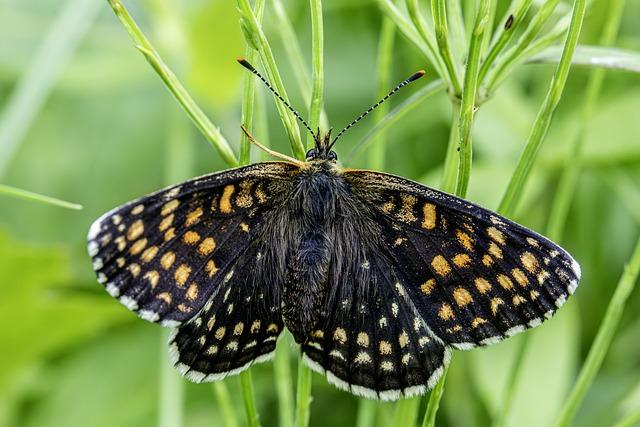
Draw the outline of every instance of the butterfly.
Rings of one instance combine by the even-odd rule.
[[[98,281],[125,306],[143,319],[174,329],[169,342],[171,358],[180,373],[195,382],[218,380],[273,357],[279,335],[287,328],[300,346],[304,362],[340,388],[360,396],[389,400],[425,393],[437,383],[454,349],[464,350],[495,343],[548,320],[575,290],[580,278],[580,266],[566,251],[548,239],[489,210],[462,199],[395,175],[365,170],[342,169],[332,148],[338,138],[317,134],[304,162],[296,160],[258,163],[196,178],[122,205],[94,221],[88,235],[88,249]],[[385,99],[406,84],[422,76],[421,71],[400,84]],[[250,64],[241,63],[268,84]],[[343,132],[371,111],[378,103],[345,128]]]

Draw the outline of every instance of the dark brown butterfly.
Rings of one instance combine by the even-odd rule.
[[[213,381],[272,357],[278,337],[285,327],[292,333],[310,367],[326,375],[329,381],[354,394],[388,400],[424,393],[435,385],[450,357],[450,349],[468,349],[495,343],[549,319],[576,289],[581,268],[568,253],[545,237],[472,203],[403,178],[374,171],[340,169],[330,136],[316,135],[316,147],[308,152],[306,161],[260,163],[197,178],[120,206],[97,220],[89,230],[89,251],[99,282],[124,305],[146,320],[174,328],[169,348],[177,369],[193,382]],[[418,73],[394,89],[391,94],[423,74]]]

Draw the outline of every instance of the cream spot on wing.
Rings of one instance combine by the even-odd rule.
[[[208,273],[209,277],[211,277],[216,274],[219,270],[220,269],[216,266],[214,261],[213,260],[209,260],[206,265],[205,267],[205,271]]]
[[[381,355],[388,355],[392,353],[392,347],[390,343],[387,341],[383,340],[379,342],[379,351]]]
[[[473,299],[471,295],[466,288],[458,287],[453,292],[453,296],[455,301],[458,306],[463,307],[473,302]]]
[[[242,322],[238,322],[235,326],[233,331],[234,335],[241,335],[244,329],[244,325]]]
[[[143,220],[138,220],[133,223],[130,226],[127,232],[127,239],[131,241],[138,239],[142,234],[144,231],[144,225],[142,221]]]
[[[473,319],[472,324],[472,328],[476,328],[481,325],[487,323],[487,320],[481,317],[477,317]]]
[[[503,245],[505,244],[505,237],[503,233],[501,231],[494,227],[490,227],[486,230],[490,238],[500,244]]]
[[[198,207],[198,208],[188,213],[186,217],[185,224],[188,227],[198,222],[203,213],[202,207]]]
[[[162,216],[166,216],[170,214],[178,207],[180,203],[178,200],[175,199],[168,202],[163,206],[161,210],[161,214]]]
[[[232,211],[231,198],[235,190],[235,186],[230,184],[224,187],[222,196],[220,199],[219,206],[221,213],[229,213]]]
[[[438,313],[439,317],[443,320],[450,320],[454,318],[455,317],[453,311],[451,307],[448,303],[443,303],[440,308]]]
[[[174,274],[174,278],[179,287],[184,286],[191,272],[191,267],[190,267],[186,264],[181,264],[176,270]]]
[[[136,263],[133,263],[129,265],[128,268],[130,272],[134,278],[138,276],[140,274],[141,270],[140,266]]]
[[[371,362],[371,358],[368,353],[367,353],[363,351],[359,352],[354,360],[355,364],[370,364]]]
[[[186,295],[187,298],[192,301],[196,300],[198,295],[198,287],[196,283],[192,283],[187,290]]]
[[[130,253],[133,255],[137,255],[141,252],[143,251],[147,244],[147,240],[148,239],[144,238],[134,242],[130,249]]]
[[[167,292],[163,292],[158,295],[157,298],[163,301],[167,304],[171,304],[172,300],[171,294]]]
[[[500,298],[493,298],[491,301],[491,310],[493,315],[495,316],[497,313],[498,308],[500,305],[504,303],[504,301]]]
[[[175,254],[172,252],[166,252],[161,258],[160,262],[162,266],[165,270],[169,270],[172,266],[175,260]]]
[[[416,217],[414,211],[415,204],[417,203],[417,199],[415,196],[407,194],[401,194],[402,205],[400,209],[396,215],[399,220],[403,222],[410,223],[416,221]]]
[[[539,267],[537,258],[531,253],[529,252],[524,252],[520,257],[522,264],[526,270],[532,273],[535,273]]]
[[[436,284],[436,283],[435,279],[431,278],[432,279],[429,279],[421,285],[420,289],[425,295],[429,295],[433,290]]]
[[[436,206],[430,203],[425,203],[423,207],[423,217],[422,228],[431,229],[435,228],[436,222]]]
[[[369,343],[369,338],[368,334],[364,332],[360,332],[357,336],[357,344],[363,347],[368,347]]]
[[[160,277],[158,272],[154,270],[145,273],[144,278],[148,280],[151,285],[152,289],[154,289],[157,285],[159,281]]]
[[[456,230],[456,237],[461,246],[465,248],[468,251],[473,251],[473,240],[468,234],[461,230]]]
[[[183,239],[182,239],[185,244],[189,244],[189,245],[197,243],[200,239],[200,235],[196,232],[192,231],[188,231],[183,235]]]
[[[489,246],[489,253],[496,258],[501,259],[502,259],[503,256],[502,251],[495,242],[491,242]]]
[[[454,256],[453,261],[454,264],[458,267],[463,268],[469,266],[471,263],[471,258],[466,254],[462,253]]]
[[[206,256],[211,254],[214,250],[216,246],[215,240],[211,237],[207,237],[202,241],[198,247],[198,251],[201,255]]]
[[[505,275],[501,274],[497,276],[497,279],[499,283],[504,289],[508,290],[512,290],[513,288],[513,282]]]
[[[141,260],[146,263],[147,263],[153,260],[153,258],[157,255],[158,251],[158,247],[156,246],[151,246],[144,251],[141,256]]]
[[[145,207],[144,206],[143,204],[139,204],[132,209],[131,214],[134,215],[138,215],[143,212]]]
[[[438,275],[444,276],[448,275],[451,271],[450,265],[444,257],[440,255],[438,255],[432,259],[431,265]]]
[[[345,344],[347,340],[347,338],[346,331],[342,328],[336,328],[333,335],[333,339],[341,344]]]
[[[476,278],[474,283],[478,291],[482,294],[484,294],[491,290],[492,286],[491,285],[486,279],[482,278]]]
[[[172,224],[174,219],[174,214],[170,214],[162,219],[158,227],[159,231],[163,232],[167,230]]]
[[[516,268],[513,268],[511,272],[512,275],[518,284],[523,287],[527,286],[528,282],[529,282],[527,277],[520,269]]]
[[[259,320],[254,320],[252,324],[250,330],[250,332],[255,334],[255,333],[259,332],[261,324],[261,321]]]
[[[409,342],[409,338],[408,334],[404,331],[403,330],[399,337],[399,344],[401,348],[403,348],[407,346]]]

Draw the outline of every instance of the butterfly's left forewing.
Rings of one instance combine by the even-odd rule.
[[[576,289],[580,276],[580,268],[569,254],[553,242],[495,213],[463,200],[396,176],[366,171],[345,171],[344,176],[351,185],[354,195],[369,206],[381,228],[380,250],[388,254],[402,279],[400,283],[431,331],[446,344],[461,349],[490,344],[539,324],[554,313]]]
[[[272,162],[257,164],[194,179],[126,204],[104,215],[93,224],[88,235],[88,247],[98,279],[110,294],[141,317],[152,322],[159,322],[166,326],[176,327],[195,317],[219,288],[225,277],[243,255],[261,229],[265,213],[278,203],[280,183],[288,182],[298,167],[289,163]]]

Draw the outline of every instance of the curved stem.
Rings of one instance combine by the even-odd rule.
[[[586,8],[586,0],[575,0],[569,32],[566,39],[562,56],[551,82],[548,93],[535,121],[526,145],[500,204],[498,211],[507,217],[512,215],[522,194],[526,181],[537,156],[538,151],[547,132],[565,86],[575,48],[577,44]]]
[[[600,368],[620,321],[624,308],[637,280],[640,273],[640,237],[637,242],[633,253],[615,290],[595,339],[591,347],[584,365],[555,425],[557,427],[566,427],[570,426],[580,405]]]
[[[476,101],[481,52],[485,33],[488,29],[488,21],[490,12],[491,0],[481,0],[474,26],[471,38],[462,94],[459,125],[460,129],[460,158],[458,170],[458,178],[456,188],[456,195],[460,197],[465,197],[467,191],[470,175],[472,156],[472,137],[471,132],[476,106]]]

